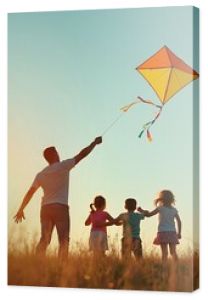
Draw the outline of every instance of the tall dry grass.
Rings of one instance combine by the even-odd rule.
[[[193,256],[191,253],[182,255],[177,264],[173,263],[170,259],[166,267],[162,266],[160,258],[153,253],[147,254],[142,260],[137,262],[133,258],[126,262],[121,260],[115,248],[104,258],[95,259],[91,255],[84,247],[78,246],[70,252],[68,260],[61,264],[55,253],[51,253],[45,258],[39,258],[34,255],[34,245],[27,246],[17,251],[15,244],[10,244],[8,256],[8,285],[60,287],[87,288],[114,289],[139,290],[172,291],[190,292],[197,288],[199,283],[199,256],[196,251]]]

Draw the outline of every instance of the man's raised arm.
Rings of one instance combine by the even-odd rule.
[[[17,213],[14,217],[15,222],[17,223],[22,222],[23,219],[25,219],[24,213],[24,209],[27,205],[31,199],[34,193],[36,192],[37,188],[33,187],[31,187],[28,191],[24,197],[21,205]]]
[[[81,160],[87,156],[87,155],[91,153],[91,152],[94,148],[97,145],[102,143],[102,137],[97,137],[89,146],[83,149],[82,149],[80,153],[74,157],[75,161],[75,164],[79,163],[80,161]]]

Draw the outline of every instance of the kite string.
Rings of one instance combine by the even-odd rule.
[[[128,111],[131,106],[133,106],[133,105],[138,103],[142,101],[140,100],[143,98],[137,97],[137,99],[133,102],[121,108],[121,112],[120,113],[116,118],[117,119],[114,119],[103,132],[101,136],[103,136],[115,125],[124,114],[124,113]]]
[[[122,112],[116,117],[117,118],[113,120],[111,124],[110,122],[110,126],[109,124],[108,127],[103,131],[104,132],[100,135],[103,136],[116,124],[123,115],[123,112]]]
[[[144,100],[142,97],[138,96],[136,100],[133,102],[121,108],[122,112],[113,120],[103,132],[101,135],[102,136],[104,136],[120,119],[123,115],[125,111],[126,112],[134,105],[140,102],[144,102],[143,103],[152,105],[158,108],[159,108],[159,112],[153,120],[147,123],[143,126],[143,129],[139,135],[140,139],[144,132],[145,131],[147,131],[147,136],[149,136],[148,139],[151,140],[151,135],[149,131],[150,128],[154,123],[159,116],[162,110],[163,105],[158,105],[154,103],[150,100]]]

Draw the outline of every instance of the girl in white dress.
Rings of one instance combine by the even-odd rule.
[[[164,190],[159,193],[159,197],[154,201],[157,208],[150,212],[142,209],[141,206],[137,209],[147,217],[150,217],[158,214],[159,219],[157,236],[154,240],[153,244],[160,245],[162,254],[162,258],[163,262],[166,262],[168,257],[168,245],[169,247],[169,251],[174,260],[177,260],[176,245],[179,244],[179,239],[181,239],[181,220],[179,216],[178,212],[174,206],[175,202],[174,196],[172,192],[168,190]],[[175,220],[177,224],[177,230],[176,232]]]

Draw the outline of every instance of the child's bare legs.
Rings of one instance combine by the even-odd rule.
[[[121,242],[122,244],[121,251],[122,257],[124,260],[128,260],[131,256],[131,244],[132,240],[127,238],[122,238]]]
[[[135,258],[138,260],[142,258],[142,242],[140,238],[133,238],[132,244],[132,248]]]
[[[96,258],[105,257],[106,256],[105,251],[106,250],[95,250],[94,248],[93,253],[93,257]]]
[[[160,247],[161,245],[162,257],[162,262],[165,263],[167,262],[168,254],[168,244],[161,244]]]
[[[176,251],[176,245],[174,244],[169,244],[169,247],[170,253],[173,259],[176,261],[178,260],[178,257]]]

